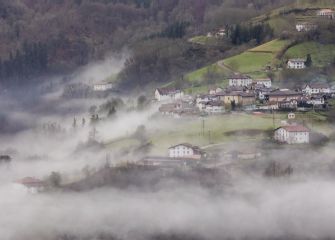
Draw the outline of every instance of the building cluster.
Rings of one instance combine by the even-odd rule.
[[[203,94],[192,96],[184,94],[182,90],[168,89],[156,89],[155,94],[156,101],[162,103],[158,111],[165,116],[169,116],[177,118],[184,117],[218,114],[224,113],[228,110],[263,111],[276,110],[289,111],[315,109],[321,109],[326,107],[327,99],[331,98],[334,93],[329,84],[325,83],[313,83],[307,84],[298,89],[281,89],[272,87],[272,82],[270,78],[260,79],[252,79],[251,77],[236,74],[228,78],[229,86],[225,88],[217,87],[210,88],[207,94]]]

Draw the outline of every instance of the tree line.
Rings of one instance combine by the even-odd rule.
[[[242,25],[238,24],[233,26],[232,26],[230,30],[230,39],[232,43],[232,44],[237,45],[250,42],[251,40],[255,40],[257,44],[261,44],[263,42],[267,39],[271,39],[273,37],[274,33],[272,28],[268,24],[246,25]]]
[[[11,52],[8,59],[4,60],[0,60],[0,82],[4,84],[10,84],[17,83],[17,81],[10,81],[13,80],[17,80],[21,79],[28,80],[35,75],[46,71],[48,67],[48,52],[46,44],[45,44],[39,42],[30,44],[28,43],[24,43],[23,48],[19,49],[14,53]]]

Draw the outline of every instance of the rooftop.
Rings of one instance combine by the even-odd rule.
[[[16,181],[16,183],[18,183],[29,187],[40,186],[44,185],[44,182],[42,180],[32,177],[26,177]]]
[[[308,86],[312,88],[317,88],[315,89],[321,88],[319,89],[324,88],[330,88],[329,84],[327,83],[309,83],[311,84],[306,84],[304,88],[306,88]]]
[[[290,59],[287,61],[292,62],[305,62],[306,60],[302,58],[293,58],[295,59]]]
[[[297,92],[292,90],[283,91],[278,90],[268,93],[269,96],[287,96],[302,95],[302,93],[301,92]]]
[[[239,74],[235,74],[231,76],[230,75],[229,79],[251,79],[251,77],[246,75]]]
[[[288,126],[284,126],[280,127],[282,128],[289,132],[310,132],[310,130],[304,126],[302,125],[286,125]]]
[[[178,90],[174,88],[157,88],[157,91],[162,95],[166,95],[176,93],[181,92],[181,90]]]

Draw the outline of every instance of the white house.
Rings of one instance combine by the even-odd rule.
[[[305,85],[302,90],[303,92],[309,95],[318,94],[329,94],[331,93],[331,89],[329,85],[326,83],[310,83]]]
[[[184,92],[180,90],[165,88],[157,88],[155,91],[155,99],[158,101],[165,101],[180,100],[183,98],[184,94]]]
[[[224,112],[225,111],[224,104],[222,102],[218,101],[212,101],[207,103],[206,103],[204,107],[204,111],[210,114],[220,114]]]
[[[305,61],[306,63],[306,60],[301,58],[296,58],[298,59],[289,59],[287,63],[287,68],[292,69],[302,69],[306,68]]]
[[[307,99],[306,103],[309,104],[313,105],[314,106],[321,106],[325,104],[325,100],[323,96],[321,95],[314,95],[312,96],[308,99]]]
[[[202,111],[203,110],[205,109],[207,103],[208,104],[209,102],[218,101],[219,101],[220,97],[216,95],[200,95],[196,97],[196,105],[198,109]]]
[[[108,82],[99,82],[101,83],[97,83],[93,85],[93,90],[96,91],[107,91],[112,89],[113,88],[113,84]]]
[[[309,143],[310,139],[310,130],[302,125],[286,125],[288,126],[283,126],[276,129],[274,133],[274,139],[279,142],[290,144],[298,144]]]
[[[215,35],[217,36],[215,37],[222,37],[226,36],[226,29],[224,28],[222,28],[218,30]]]
[[[196,159],[200,159],[203,157],[204,153],[198,146],[194,146],[190,144],[186,143],[182,143],[171,147],[168,150],[168,154],[170,158],[179,158]]]
[[[307,32],[313,30],[317,28],[317,25],[312,23],[307,22],[303,22],[301,23],[297,23],[296,26],[296,30],[299,32]]]
[[[335,14],[334,10],[330,9],[322,9],[318,11],[317,12],[317,16],[324,17],[332,19],[334,18]]]
[[[255,84],[258,85],[263,85],[267,88],[271,88],[272,86],[272,80],[270,78],[266,78],[264,79],[256,79],[252,82]]]
[[[243,75],[237,74],[234,75],[229,78],[229,86],[239,86],[246,87],[252,84],[253,81],[251,77]]]

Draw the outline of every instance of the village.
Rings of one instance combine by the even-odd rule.
[[[318,128],[314,128],[314,119],[309,119],[310,114],[326,114],[333,106],[335,95],[335,86],[324,80],[317,80],[305,83],[295,88],[287,87],[270,77],[255,77],[238,71],[234,72],[222,80],[226,84],[208,84],[205,88],[208,92],[193,93],[185,89],[165,85],[155,89],[153,93],[146,93],[145,98],[152,100],[147,104],[158,108],[153,117],[158,121],[165,120],[171,125],[156,135],[158,129],[152,129],[146,125],[149,133],[137,146],[126,145],[125,149],[139,149],[149,146],[149,151],[134,154],[133,159],[125,161],[139,167],[160,169],[164,172],[174,170],[188,170],[200,167],[207,169],[220,169],[229,173],[231,169],[257,165],[257,162],[268,162],[269,154],[273,149],[290,150],[296,148],[302,151],[306,151],[313,145],[321,143],[326,139],[327,128],[321,133]],[[105,81],[83,84],[71,84],[66,87],[62,96],[71,98],[80,96],[106,98],[115,92],[115,84],[110,81]],[[50,181],[33,177],[25,177],[14,182],[17,187],[22,187],[30,193],[38,193],[50,189]],[[313,56],[309,55],[287,59],[283,68],[295,72],[310,68]],[[300,22],[295,23],[295,30],[299,33],[304,33],[318,29],[318,25],[314,22]],[[225,27],[207,33],[206,38],[224,39],[227,35],[229,30]],[[321,9],[316,12],[316,16],[320,19],[334,20],[335,12],[331,9]],[[10,168],[12,157],[8,155],[0,155],[0,168]],[[60,175],[53,173],[51,181],[51,185],[61,186]],[[117,149],[114,144],[106,142],[100,144],[105,145],[106,152]],[[272,66],[266,65],[260,75],[266,76]],[[120,141],[132,139],[128,137],[122,137]],[[291,164],[288,164],[289,173],[292,174]],[[230,125],[223,131],[223,125]],[[255,123],[258,127],[247,126]],[[227,67],[223,63],[221,67]]]

